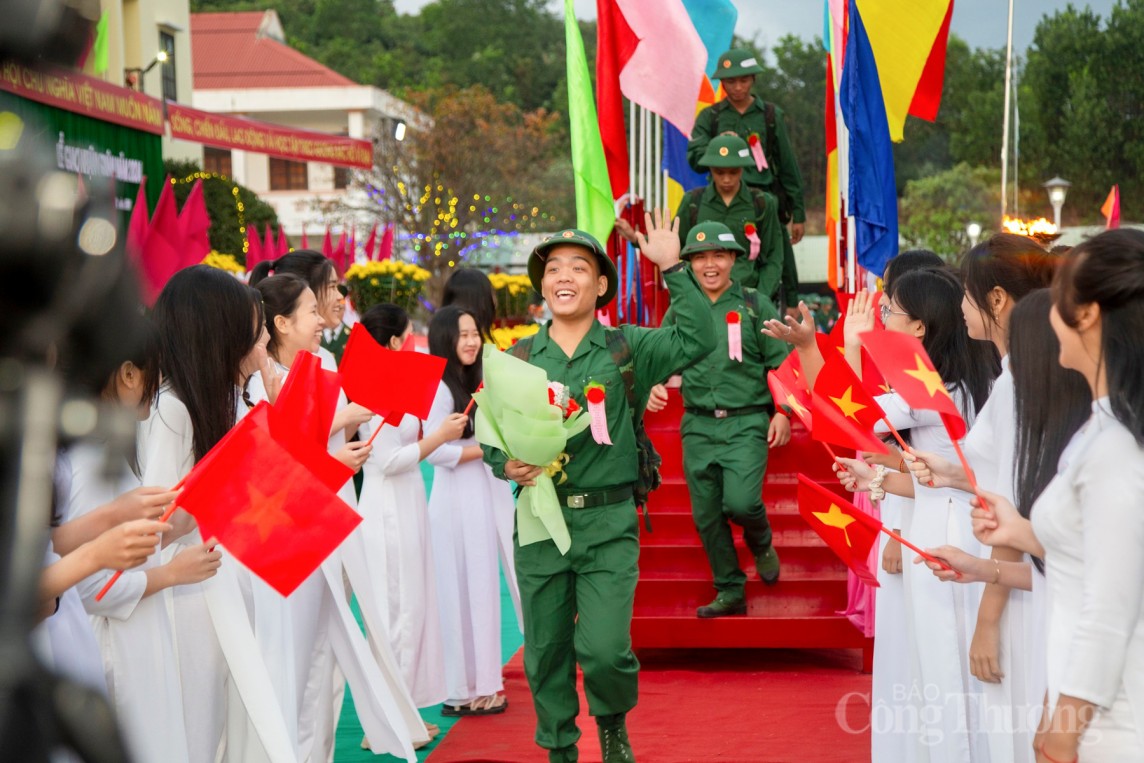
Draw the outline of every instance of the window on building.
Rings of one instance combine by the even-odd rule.
[[[205,172],[217,174],[229,178],[232,176],[232,152],[228,149],[223,149],[208,147],[204,147],[203,168]]]
[[[269,161],[270,177],[270,190],[274,191],[285,190],[304,190],[308,189],[307,168],[306,163],[271,157]]]
[[[162,78],[162,96],[164,100],[177,101],[177,83],[176,74],[175,41],[174,37],[170,32],[160,31],[160,49],[166,52],[167,60],[161,64]]]
[[[352,170],[346,167],[336,166],[333,168],[334,176],[334,180],[333,184],[335,189],[344,189],[349,187],[352,176]]]

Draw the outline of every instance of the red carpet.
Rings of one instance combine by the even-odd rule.
[[[628,729],[639,763],[678,763],[715,760],[739,763],[828,763],[869,760],[868,705],[870,675],[862,675],[860,650],[807,651],[677,650],[641,653],[640,703],[629,716]],[[535,718],[519,651],[503,669],[510,706],[504,715],[461,719],[428,758],[430,763],[494,762],[499,763],[545,763],[547,756],[533,741]],[[594,722],[589,716],[581,684],[580,760],[585,763],[601,760]],[[843,726],[861,731],[850,734]]]

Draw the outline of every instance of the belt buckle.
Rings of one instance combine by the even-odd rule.
[[[567,496],[567,507],[575,509],[583,509],[585,504],[585,495],[581,494],[575,494]]]
[[[714,409],[714,418],[719,419],[723,419],[728,417],[728,409]]]

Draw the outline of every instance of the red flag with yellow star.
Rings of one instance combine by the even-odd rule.
[[[263,414],[251,414],[241,420],[189,474],[178,503],[195,517],[203,539],[215,539],[233,556],[285,597],[289,595],[327,558],[360,522],[361,518],[258,423]]]
[[[873,587],[880,587],[876,577],[869,567],[869,558],[882,527],[879,521],[863,512],[851,503],[799,473],[798,503],[800,514],[803,518],[861,581]]]
[[[875,427],[885,415],[882,410],[840,353],[829,353],[824,355],[824,364],[815,381],[813,392],[825,402],[829,402],[837,407],[841,414],[872,435]]]
[[[787,406],[809,431],[813,429],[811,413],[809,409],[811,404],[810,397],[804,389],[799,388],[794,379],[793,375],[779,373],[784,370],[781,366],[780,369],[769,371],[767,375],[768,385],[776,406]]]
[[[844,414],[837,404],[825,398],[816,391],[811,394],[811,409],[814,425],[811,431],[812,439],[830,444],[865,452],[888,453],[888,447],[867,427],[863,427]]]
[[[308,468],[316,479],[333,492],[337,492],[353,475],[353,470],[329,454],[325,443],[318,444],[296,427],[293,420],[263,400],[245,416],[271,435],[277,443],[291,453],[294,458]]]
[[[889,385],[911,408],[933,410],[940,413],[952,439],[956,441],[964,437],[966,432],[966,425],[956,404],[919,339],[911,335],[893,331],[873,331],[860,334],[861,341]]]
[[[339,375],[342,386],[350,400],[397,424],[406,412],[422,419],[427,418],[445,369],[446,359],[423,353],[387,350],[376,342],[365,328],[359,323],[351,330],[339,367]]]
[[[321,446],[324,450],[328,442],[341,388],[337,373],[321,369],[319,356],[303,350],[295,356],[288,375],[273,406],[275,413],[285,419],[304,436]]]

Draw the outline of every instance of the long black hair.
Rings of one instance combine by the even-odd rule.
[[[491,331],[496,315],[496,307],[495,292],[487,275],[479,269],[470,267],[463,267],[455,270],[445,284],[441,302],[442,306],[455,305],[464,309],[472,315],[483,340],[487,342],[491,342]]]
[[[249,282],[251,286],[257,286],[259,282],[272,275],[288,274],[296,276],[305,280],[315,295],[319,303],[319,310],[324,311],[328,283],[336,273],[332,261],[317,251],[304,249],[291,252],[274,260],[263,261],[257,264],[250,274]]]
[[[911,318],[921,321],[925,328],[922,343],[945,383],[961,391],[967,402],[972,402],[972,411],[963,411],[967,416],[981,408],[987,399],[993,382],[1000,373],[1000,361],[995,348],[991,343],[970,340],[961,310],[963,291],[960,281],[947,269],[921,269],[905,274],[895,283],[893,299]]]
[[[360,322],[376,342],[388,349],[391,339],[399,337],[406,331],[410,323],[409,315],[404,309],[394,304],[385,303],[376,305],[365,312],[361,317]]]
[[[1074,329],[1079,324],[1078,309],[1087,304],[1099,304],[1101,324],[1100,372],[1106,375],[1111,409],[1118,421],[1132,432],[1138,444],[1144,446],[1144,352],[1140,344],[1144,333],[1144,232],[1131,229],[1114,229],[1099,234],[1071,249],[1053,284],[1053,301],[1063,322]]]
[[[277,359],[281,346],[279,333],[275,323],[276,316],[292,316],[298,305],[298,300],[310,287],[305,280],[297,276],[285,273],[277,274],[260,280],[254,288],[261,296],[265,324],[269,334],[268,352]],[[280,359],[290,363],[291,358]]]
[[[438,308],[429,324],[428,331],[428,347],[431,354],[445,358],[447,362],[443,378],[453,397],[455,412],[464,412],[473,394],[480,384],[483,375],[481,354],[470,367],[463,365],[458,358],[457,347],[460,335],[459,320],[464,315],[468,315],[476,321],[476,317],[469,310],[453,305]],[[463,437],[471,437],[473,433],[475,410],[471,410]]]
[[[895,282],[907,273],[922,269],[945,267],[945,263],[940,256],[931,250],[923,249],[910,249],[902,252],[890,259],[886,266],[883,276],[883,290],[888,300],[893,298]]]
[[[1031,291],[1050,286],[1058,258],[1052,256],[1037,242],[1029,237],[1008,233],[999,233],[988,238],[966,252],[962,259],[960,270],[965,290],[984,320],[986,326],[1001,327],[989,306],[989,294],[996,287],[1002,288],[1016,303]]]
[[[196,461],[202,458],[235,423],[241,362],[253,349],[261,334],[263,320],[261,302],[256,292],[223,271],[204,265],[197,265],[177,272],[159,295],[152,314],[159,334],[160,367],[165,383],[186,407],[193,426],[193,448]]]
[[[1048,321],[1053,299],[1048,289],[1040,289],[1029,293],[1015,307],[1010,317],[1010,370],[1014,383],[1016,423],[1016,458],[1014,468],[1016,505],[1021,514],[1027,518],[1036,499],[1056,474],[1060,457],[1066,445],[1091,414],[1091,391],[1082,374],[1059,365],[1060,344]]]

